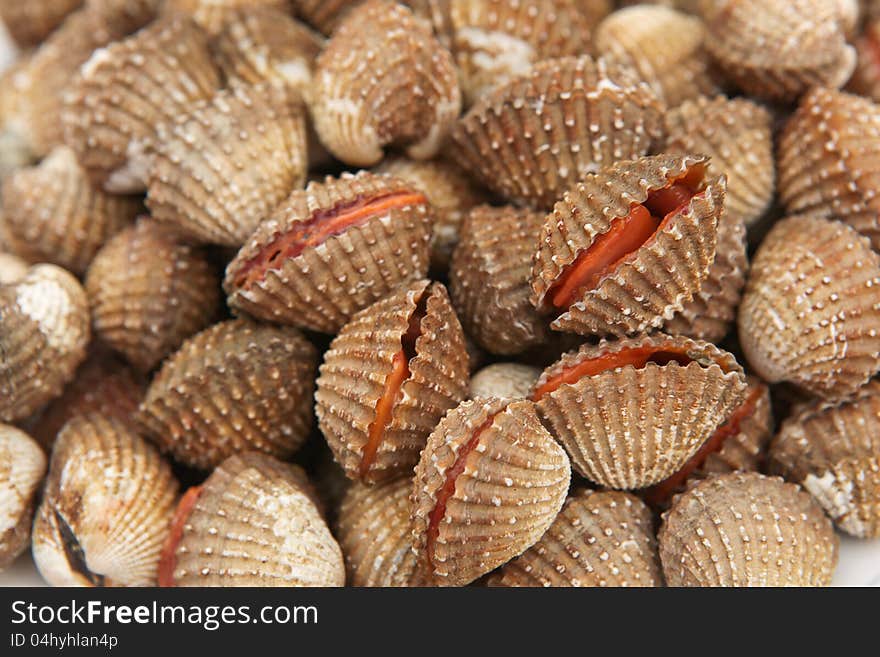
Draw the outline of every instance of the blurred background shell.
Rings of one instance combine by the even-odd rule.
[[[270,8],[283,12],[289,10],[289,0],[163,0],[162,9],[163,15],[182,14],[190,17],[207,33],[212,36],[219,34],[229,22],[232,14],[238,9],[251,9]]]
[[[495,397],[508,400],[523,399],[528,397],[531,390],[541,373],[539,368],[529,365],[511,362],[501,362],[485,366],[472,375],[470,386],[470,398],[484,398]]]
[[[295,15],[325,35],[330,35],[343,17],[350,9],[362,3],[363,0],[290,0]]]
[[[29,265],[27,261],[16,255],[10,253],[0,252],[0,285],[15,283],[26,275]],[[2,217],[0,217],[0,223],[2,223]]]
[[[855,41],[855,45],[857,53],[857,62],[855,70],[846,87],[848,91],[867,97],[875,102],[880,101],[880,60],[877,55],[880,44],[880,20],[872,19],[867,22],[862,33]]]
[[[68,15],[77,9],[83,4],[83,0],[1,0],[0,5],[0,18],[19,47],[25,48],[39,44],[60,25]]]
[[[10,425],[0,424],[0,572],[11,564],[16,558],[29,544],[31,527],[38,491],[47,468],[47,459],[37,442],[26,433]]]

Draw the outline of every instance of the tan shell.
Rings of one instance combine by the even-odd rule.
[[[31,267],[23,278],[13,284],[0,286],[0,308],[4,309],[0,322],[0,421],[9,422],[25,418],[62,392],[63,386],[73,378],[76,369],[85,358],[90,336],[90,322],[87,297],[81,286],[73,276],[55,265],[42,264]]]
[[[0,285],[11,284],[16,282],[25,276],[29,267],[28,262],[18,256],[8,253],[0,253]],[[0,223],[2,223],[2,217],[0,217]]]
[[[182,502],[175,518],[175,527],[164,550],[160,584],[166,586],[296,586],[342,586],[345,581],[345,568],[341,551],[312,500],[303,471],[292,465],[283,463],[263,454],[250,452],[232,457],[221,463],[201,487],[190,509]]]
[[[855,42],[857,54],[857,62],[855,70],[847,85],[846,89],[860,95],[868,97],[875,102],[880,101],[880,61],[877,57],[878,48],[880,48],[880,20],[873,20],[866,24],[863,32]]]
[[[167,535],[177,499],[178,485],[168,464],[162,459],[157,450],[117,420],[96,414],[73,418],[62,431],[54,448],[44,496],[33,528],[33,556],[41,576],[52,586],[155,586],[161,547]]]
[[[428,26],[416,19],[407,7],[382,0],[367,0],[346,14],[317,61],[314,91],[311,100],[311,112],[320,141],[336,157],[349,165],[370,166],[380,162],[385,146],[398,146],[414,159],[429,159],[436,155],[460,111],[461,101],[455,67],[450,55],[433,36]]]
[[[458,586],[468,584],[531,547],[549,528],[564,502],[570,479],[570,465],[566,455],[540,423],[531,402],[524,400],[511,402],[490,398],[463,402],[445,416],[431,435],[415,471],[413,495],[413,540],[420,562],[434,584],[445,586]],[[438,505],[442,500],[441,492],[451,484],[452,488],[441,514]],[[437,526],[436,539],[429,538],[432,526]]]
[[[454,254],[450,270],[450,289],[455,306],[468,333],[481,346],[494,354],[509,355],[520,353],[547,340],[547,321],[531,306],[529,279],[532,259],[544,219],[543,214],[510,206],[502,207],[478,206],[470,212],[462,225],[460,242]]]
[[[76,10],[83,4],[83,0],[1,0],[0,5],[0,18],[11,36],[20,47],[25,47],[37,45],[56,29],[70,13]]]
[[[183,243],[168,227],[143,217],[136,224],[116,236],[98,253],[89,269],[85,284],[91,307],[95,334],[139,369],[146,372],[151,370],[187,338],[211,324],[217,317],[221,305],[220,280],[204,252]]]
[[[77,274],[83,274],[96,253],[107,240],[131,223],[142,206],[138,199],[114,196],[93,188],[84,170],[80,167],[72,150],[66,147],[56,147],[38,166],[18,171],[3,182],[3,220],[6,226],[6,233],[16,251],[31,260],[57,264]]]
[[[509,587],[662,587],[662,577],[650,509],[640,500],[631,494],[615,491],[599,492],[582,489],[569,497],[557,518],[541,539],[523,554],[504,566],[490,578],[490,585]]]
[[[486,366],[475,373],[471,379],[470,386],[470,398],[483,398],[494,397],[511,400],[527,398],[541,373],[539,368],[523,364],[508,362],[502,362]]]
[[[312,423],[311,401],[317,362],[316,350],[296,329],[261,325],[245,320],[231,320],[216,324],[187,340],[177,352],[168,358],[152,382],[140,409],[140,419],[151,438],[178,461],[199,469],[210,469],[235,453],[253,449],[284,458],[296,451],[306,439]]]
[[[582,346],[578,351],[570,352],[546,369],[535,385],[535,396],[551,378],[584,361],[630,349],[648,348],[662,352],[682,353],[691,361],[684,365],[674,361],[662,365],[652,362],[640,367],[628,364],[581,377],[575,383],[563,383],[554,390],[541,395],[536,405],[540,416],[569,454],[574,468],[585,477],[606,488],[637,489],[662,481],[680,469],[699,448],[745,399],[746,389],[745,375],[733,356],[708,343],[657,334],[650,336]]]
[[[230,307],[263,320],[290,324],[334,334],[358,311],[384,297],[399,284],[423,277],[428,267],[432,211],[426,199],[413,199],[369,218],[365,224],[350,226],[340,233],[331,235],[317,246],[308,246],[296,257],[284,257],[276,267],[269,267],[259,280],[242,285],[240,279],[248,270],[248,264],[268,254],[275,240],[299,228],[300,223],[331,216],[354,204],[395,196],[410,197],[417,193],[411,186],[389,176],[360,172],[355,176],[345,173],[339,178],[327,177],[323,183],[310,183],[304,191],[295,190],[255,232],[227,268],[224,286]]]
[[[706,175],[704,189],[666,221],[648,241],[600,280],[595,288],[587,292],[551,323],[552,328],[587,335],[623,335],[640,333],[660,326],[693,299],[700,289],[715,258],[718,226],[725,196],[725,179]],[[659,155],[614,164],[588,176],[565,194],[545,221],[532,269],[532,304],[546,310],[548,290],[567,267],[600,236],[609,231],[614,220],[629,215],[632,203],[643,203],[650,192],[664,187],[693,168],[704,166],[707,157]]]
[[[122,36],[131,34],[142,28],[154,20],[158,15],[161,6],[166,0],[85,0],[85,6],[91,12],[99,16],[111,27],[115,35]]]
[[[148,151],[154,140],[157,126],[180,115],[189,104],[211,97],[221,81],[211,60],[206,35],[186,17],[173,17],[157,21],[134,35],[96,51],[82,67],[78,76],[71,84],[62,116],[66,143],[72,147],[93,181],[113,193],[144,191],[149,161]]]
[[[755,473],[731,473],[704,480],[674,500],[672,508],[664,515],[658,538],[660,555],[667,583],[671,586],[828,586],[838,560],[838,542],[831,523],[810,496],[794,485]]]
[[[880,369],[880,334],[877,329],[880,318],[880,255],[872,251],[868,240],[843,223],[807,216],[794,216],[779,221],[765,238],[754,258],[738,315],[739,340],[747,360],[757,374],[770,383],[789,381],[814,394],[829,399],[842,398],[853,393]]]
[[[319,426],[336,458],[351,479],[376,482],[411,472],[429,435],[444,414],[467,396],[469,375],[467,354],[462,330],[443,284],[420,280],[406,285],[355,315],[332,341],[320,369],[315,396],[315,408]],[[419,307],[426,313],[419,323],[419,333],[407,362],[408,375],[396,392],[388,421],[375,448],[370,445],[372,426],[378,419],[378,403],[388,392],[386,388],[395,368],[394,360],[403,349],[403,340]]]
[[[514,79],[484,95],[459,121],[452,134],[457,160],[491,189],[511,201],[548,209],[571,186],[589,172],[618,160],[635,158],[645,154],[662,135],[661,104],[647,85],[639,81],[631,69],[603,60],[585,56],[549,60],[536,64],[528,74]]]
[[[880,384],[875,381],[862,388],[849,400],[835,404],[816,402],[786,421],[770,447],[770,471],[799,484],[811,494],[840,529],[852,535],[864,538],[880,538]]]
[[[208,35],[216,36],[227,26],[234,12],[241,9],[255,9],[270,8],[282,12],[289,10],[289,0],[164,0],[162,7],[163,14],[168,15],[176,13],[190,16]]]
[[[11,564],[29,544],[31,527],[38,489],[46,472],[47,460],[39,445],[26,433],[10,425],[0,424],[0,572]],[[409,548],[409,532],[407,526],[407,548]],[[409,484],[406,488],[407,494],[412,490]]]

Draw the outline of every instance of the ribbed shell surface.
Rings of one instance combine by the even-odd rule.
[[[511,400],[524,398],[528,397],[531,390],[541,373],[539,368],[524,364],[509,362],[499,362],[484,367],[472,375],[470,386],[470,398],[485,398],[494,397]]]
[[[28,545],[37,492],[47,468],[47,459],[37,442],[24,432],[10,425],[0,424],[0,572],[12,563],[16,558]],[[409,533],[407,527],[407,543],[409,543]],[[407,489],[408,494],[411,490],[411,484]]]
[[[326,35],[330,35],[346,12],[355,6],[360,4],[362,0],[290,0],[295,14],[319,31]]]
[[[0,5],[0,18],[17,45],[24,48],[38,44],[56,29],[70,13],[76,10],[83,4],[83,0],[1,0]]]

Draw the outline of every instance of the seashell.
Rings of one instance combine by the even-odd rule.
[[[195,468],[211,469],[233,454],[247,450],[258,450],[284,459],[294,453],[306,439],[312,424],[311,401],[317,363],[316,349],[294,328],[261,325],[240,319],[218,323],[188,339],[178,351],[168,358],[152,382],[140,407],[140,420],[147,433],[163,450],[171,453],[176,460]]]
[[[171,532],[163,550],[159,573],[159,585],[166,586],[343,586],[345,581],[345,568],[341,551],[326,525],[307,488],[305,473],[296,466],[280,462],[264,454],[250,452],[230,457],[224,461],[202,485],[191,489],[184,495],[176,512]]]
[[[843,398],[853,393],[880,369],[880,336],[877,331],[880,314],[880,255],[872,251],[868,240],[843,223],[807,216],[793,216],[779,221],[768,234],[755,255],[738,314],[739,340],[746,358],[756,373],[769,383],[787,381],[826,399]]]
[[[12,130],[3,127],[4,117],[0,108],[0,185],[9,176],[19,170],[34,165],[36,158],[25,138]],[[0,85],[4,85],[5,78],[0,77]]]
[[[24,48],[37,45],[59,27],[67,16],[76,10],[83,4],[83,0],[0,0],[0,17],[8,32],[19,47]]]
[[[154,448],[117,419],[91,414],[72,419],[61,432],[53,451],[45,491],[33,528],[33,557],[41,576],[52,586],[155,586],[161,548],[170,528],[179,486],[169,466]]]
[[[46,403],[60,394],[65,384],[73,378],[76,369],[85,357],[90,337],[90,320],[86,294],[74,277],[61,268],[47,264],[40,264],[30,268],[25,276],[13,284],[0,286],[0,308],[4,309],[0,322],[0,421],[11,422],[26,418]]]
[[[411,586],[417,571],[417,559],[411,547],[411,518],[410,497],[413,487],[411,478],[399,478],[373,487],[357,482],[349,488],[341,505],[337,534],[345,558],[349,585],[359,587],[402,587]]]
[[[13,284],[20,280],[26,275],[29,265],[27,262],[18,256],[12,254],[0,252],[0,285]],[[2,223],[2,218],[0,218],[0,223]]]
[[[679,470],[746,399],[746,381],[744,373],[732,355],[708,343],[685,338],[656,335],[582,346],[579,350],[566,354],[556,363],[547,368],[535,384],[532,395],[542,420],[567,451],[577,472],[601,486],[617,489],[637,489],[660,482]]]
[[[658,537],[660,556],[666,581],[671,586],[828,586],[838,560],[838,542],[831,523],[810,496],[792,484],[756,473],[731,473],[706,479],[673,500],[673,507],[664,514]]]
[[[529,397],[531,390],[541,373],[541,370],[533,366],[509,362],[502,362],[485,366],[474,374],[470,383],[470,398],[484,398],[495,397],[508,400],[523,399]]]
[[[854,44],[857,52],[857,63],[852,76],[846,86],[847,90],[862,96],[866,96],[875,102],[880,101],[880,61],[877,54],[880,47],[880,20],[872,20],[866,24],[862,33],[856,40]]]
[[[800,485],[810,493],[840,529],[852,535],[864,538],[880,538],[880,424],[880,384],[875,381],[863,387],[850,399],[837,403],[815,402],[785,422],[770,447],[770,471]]]
[[[295,14],[307,23],[325,35],[331,35],[349,10],[362,3],[362,0],[290,0]]]
[[[880,153],[880,106],[867,99],[840,92],[817,88],[805,95],[796,111],[788,121],[780,136],[777,151],[777,165],[779,176],[779,199],[790,214],[803,213],[844,220],[860,232],[871,238],[873,247],[880,251],[880,198],[876,191],[880,181],[880,166],[876,163]]]
[[[370,166],[381,161],[384,147],[393,146],[403,148],[408,156],[415,159],[429,159],[436,155],[460,112],[461,100],[454,64],[450,55],[434,37],[427,26],[415,18],[407,7],[384,0],[367,0],[346,14],[317,60],[311,113],[317,133],[323,145],[335,156],[349,165]]]
[[[183,242],[166,226],[143,217],[133,226],[111,239],[95,258],[86,278],[85,287],[90,302],[95,334],[141,371],[148,372],[179,347],[185,339],[207,327],[217,317],[221,304],[220,281],[206,255]]]
[[[793,102],[812,86],[839,88],[849,79],[856,61],[855,51],[846,41],[846,22],[851,19],[843,15],[844,3],[819,0],[715,0],[713,10],[704,13],[707,31],[706,48],[726,75],[748,95],[776,102]]]
[[[607,59],[615,60],[634,69],[668,107],[677,107],[683,102],[703,94],[712,95],[720,89],[704,46],[705,27],[700,19],[667,7],[652,5],[639,5],[617,11],[609,15],[598,27],[595,39],[597,51]]]
[[[0,424],[0,572],[9,566],[29,544],[31,525],[38,491],[46,470],[47,459],[37,443],[26,433],[10,425]],[[406,487],[407,493],[411,492],[411,485]],[[407,526],[407,540],[410,533]]]
[[[363,172],[353,175],[345,173],[339,178],[327,177],[323,183],[310,183],[304,191],[295,190],[255,232],[227,267],[224,285],[230,307],[267,321],[292,324],[312,330],[335,334],[357,311],[388,295],[398,284],[423,277],[427,271],[432,212],[424,194],[396,178]]]
[[[549,60],[536,64],[527,75],[516,78],[484,95],[458,122],[452,133],[457,161],[490,189],[513,202],[548,208],[570,187],[588,173],[615,161],[643,156],[662,135],[661,104],[647,85],[639,81],[633,70],[612,62],[583,56]]]
[[[412,470],[429,435],[443,415],[466,397],[468,388],[468,358],[461,327],[442,284],[420,280],[406,285],[355,315],[340,331],[325,354],[317,382],[315,406],[319,426],[337,460],[350,478],[370,482],[382,481]]]
[[[545,217],[540,213],[508,206],[499,208],[479,206],[471,211],[462,225],[460,242],[454,254],[450,269],[450,289],[455,306],[468,333],[485,349],[495,354],[506,355],[517,354],[547,341],[547,322],[530,304],[530,286],[531,260]]]
[[[609,14],[614,10],[614,4],[613,0],[572,0],[580,12],[585,18],[588,25],[592,26],[597,25]]]
[[[413,545],[430,583],[445,586],[461,586],[473,581],[520,554],[537,542],[552,523],[564,502],[570,480],[570,465],[567,457],[538,419],[533,404],[526,400],[510,402],[492,398],[463,402],[444,417],[429,438],[415,471],[413,494]]]
[[[86,173],[79,165],[73,151],[65,146],[56,147],[38,166],[20,170],[3,182],[3,204],[6,233],[15,251],[34,261],[49,262],[63,267],[76,274],[83,274],[96,253],[107,240],[131,223],[142,206],[138,199],[110,195],[92,187]]]
[[[146,177],[149,164],[149,148],[153,145],[157,126],[181,115],[192,103],[210,98],[221,82],[211,60],[206,35],[186,17],[173,17],[157,21],[134,35],[96,51],[82,67],[78,76],[70,84],[62,117],[66,143],[72,147],[95,184],[112,193],[142,192],[146,187]]]
[[[163,15],[181,14],[191,17],[199,27],[212,36],[218,35],[229,24],[232,14],[239,10],[245,10],[269,8],[282,12],[289,11],[289,0],[164,0],[162,7]]]
[[[85,6],[91,12],[101,17],[111,28],[114,34],[120,37],[129,35],[141,29],[157,18],[161,6],[166,0],[85,0]]]
[[[508,587],[653,587],[663,585],[651,512],[643,502],[631,494],[614,491],[599,492],[583,489],[570,496],[551,526],[538,542],[521,555],[504,566],[490,578],[490,585]]]
[[[586,335],[622,335],[639,333],[661,326],[698,293],[715,258],[718,226],[722,212],[725,189],[725,178],[708,175],[706,157],[660,155],[614,164],[584,178],[559,201],[545,221],[531,275],[532,303],[542,312],[557,314],[550,327]]]

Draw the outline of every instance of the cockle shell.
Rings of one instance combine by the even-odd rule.
[[[56,29],[70,13],[76,10],[83,4],[83,0],[1,0],[0,5],[0,18],[8,31],[19,47],[25,48],[31,46],[37,45]]]
[[[399,284],[423,277],[428,268],[432,212],[425,196],[410,185],[389,176],[360,171],[357,175],[345,174],[338,178],[327,177],[323,183],[309,183],[305,190],[296,190],[257,229],[227,268],[224,286],[230,307],[267,321],[285,323],[334,334],[359,310],[384,297]],[[322,231],[322,225],[354,217],[343,226]]]
[[[573,467],[581,474],[601,486],[618,489],[637,489],[662,481],[680,468],[745,399],[746,389],[745,375],[733,356],[706,342],[657,334],[650,336],[583,345],[579,350],[565,354],[558,362],[546,369],[535,385],[532,396],[542,419],[571,457]],[[589,368],[586,373],[578,376],[580,366]]]
[[[672,508],[664,514],[658,538],[660,555],[667,583],[671,586],[828,586],[837,563],[838,542],[831,523],[811,497],[793,484],[755,473],[729,473],[704,480],[674,500]]]
[[[168,358],[152,382],[140,407],[140,419],[149,436],[165,451],[170,452],[176,460],[196,468],[209,469],[233,454],[247,450],[258,450],[283,458],[290,456],[306,439],[312,424],[311,401],[317,363],[316,349],[294,328],[263,325],[240,319],[218,323],[188,339],[178,351]]]
[[[141,218],[138,223],[111,239],[97,255],[89,269],[85,284],[91,308],[95,334],[144,373],[150,371],[187,338],[208,326],[217,317],[221,304],[221,293],[219,277],[205,254],[184,242],[168,227],[149,218]]]
[[[84,170],[80,167],[72,150],[64,146],[55,148],[38,166],[20,170],[3,182],[3,220],[9,245],[30,260],[57,264],[76,274],[83,274],[96,253],[107,240],[131,223],[142,206],[138,199],[110,195],[92,186]]]
[[[27,261],[13,254],[0,252],[0,285],[15,283],[26,275],[29,265]],[[0,223],[2,223],[2,216],[0,216]]]
[[[511,400],[527,398],[541,373],[539,368],[524,364],[509,362],[501,362],[492,364],[482,368],[472,376],[470,384],[470,398],[485,398],[494,397]]]
[[[289,0],[164,0],[162,7],[163,15],[170,15],[176,13],[190,16],[205,32],[212,36],[219,34],[229,23],[232,15],[239,9],[256,9],[269,8],[282,12],[289,11]]]
[[[25,418],[62,392],[63,386],[73,378],[76,369],[85,358],[90,336],[90,321],[87,297],[81,286],[71,274],[54,265],[42,264],[31,267],[23,278],[12,284],[0,286],[0,307],[3,311],[0,321],[0,421],[11,422]]]
[[[458,586],[468,584],[531,547],[550,526],[563,504],[570,481],[570,465],[567,457],[538,419],[532,403],[526,400],[511,402],[490,398],[463,402],[443,418],[429,438],[415,471],[413,494],[413,542],[422,568],[432,583],[443,586]]]
[[[38,490],[46,470],[47,460],[39,445],[26,433],[10,425],[0,424],[0,572],[11,564],[22,551],[28,546],[33,515]],[[407,547],[409,548],[409,532],[407,527]],[[411,490],[411,485],[407,485],[407,495]]]
[[[164,548],[159,580],[160,586],[342,586],[346,580],[342,553],[314,503],[303,471],[295,466],[283,463],[263,454],[249,452],[231,457],[219,465],[205,483],[185,494],[178,508],[170,535]]]
[[[456,157],[463,167],[475,174],[485,185],[510,201],[548,209],[572,185],[589,172],[618,160],[636,158],[645,154],[662,135],[661,104],[647,85],[639,80],[632,69],[604,60],[584,56],[548,60],[536,64],[528,74],[516,78],[484,95],[459,121],[452,134]]]
[[[290,0],[295,14],[303,20],[324,34],[329,35],[333,32],[347,12],[356,6],[362,4],[362,0]],[[404,4],[414,5],[412,1]]]
[[[770,470],[800,485],[809,492],[842,530],[854,536],[875,538],[880,536],[880,384],[875,381],[863,387],[850,399],[835,404],[815,402],[785,422],[770,447]]]
[[[370,166],[380,162],[385,146],[399,146],[413,159],[429,159],[436,155],[460,111],[461,99],[455,67],[450,55],[434,37],[427,26],[416,19],[407,7],[385,0],[368,0],[347,13],[317,60],[314,91],[311,100],[311,114],[320,140],[333,155],[349,165]]]
[[[757,374],[770,383],[788,381],[816,395],[829,399],[846,397],[854,392],[880,369],[880,255],[871,250],[869,241],[844,223],[808,216],[793,216],[777,222],[763,241],[754,258],[738,314],[739,340],[747,360]]]
[[[53,452],[46,487],[33,529],[33,556],[40,574],[52,586],[155,586],[160,551],[168,533],[177,498],[178,486],[169,466],[161,457],[156,449],[118,420],[97,414],[73,418],[60,433]]]
[[[848,90],[860,95],[868,97],[875,102],[880,101],[880,59],[877,58],[880,51],[880,20],[872,20],[866,24],[863,32],[855,42],[857,53],[857,62],[855,70],[847,85]]]
[[[111,28],[114,34],[120,37],[131,34],[142,28],[157,18],[159,11],[165,0],[85,0],[85,7],[91,12],[101,17]]]
[[[490,578],[490,585],[509,587],[650,587],[663,585],[651,511],[641,500],[631,494],[615,491],[599,492],[583,489],[570,496],[552,525],[538,542]]]

